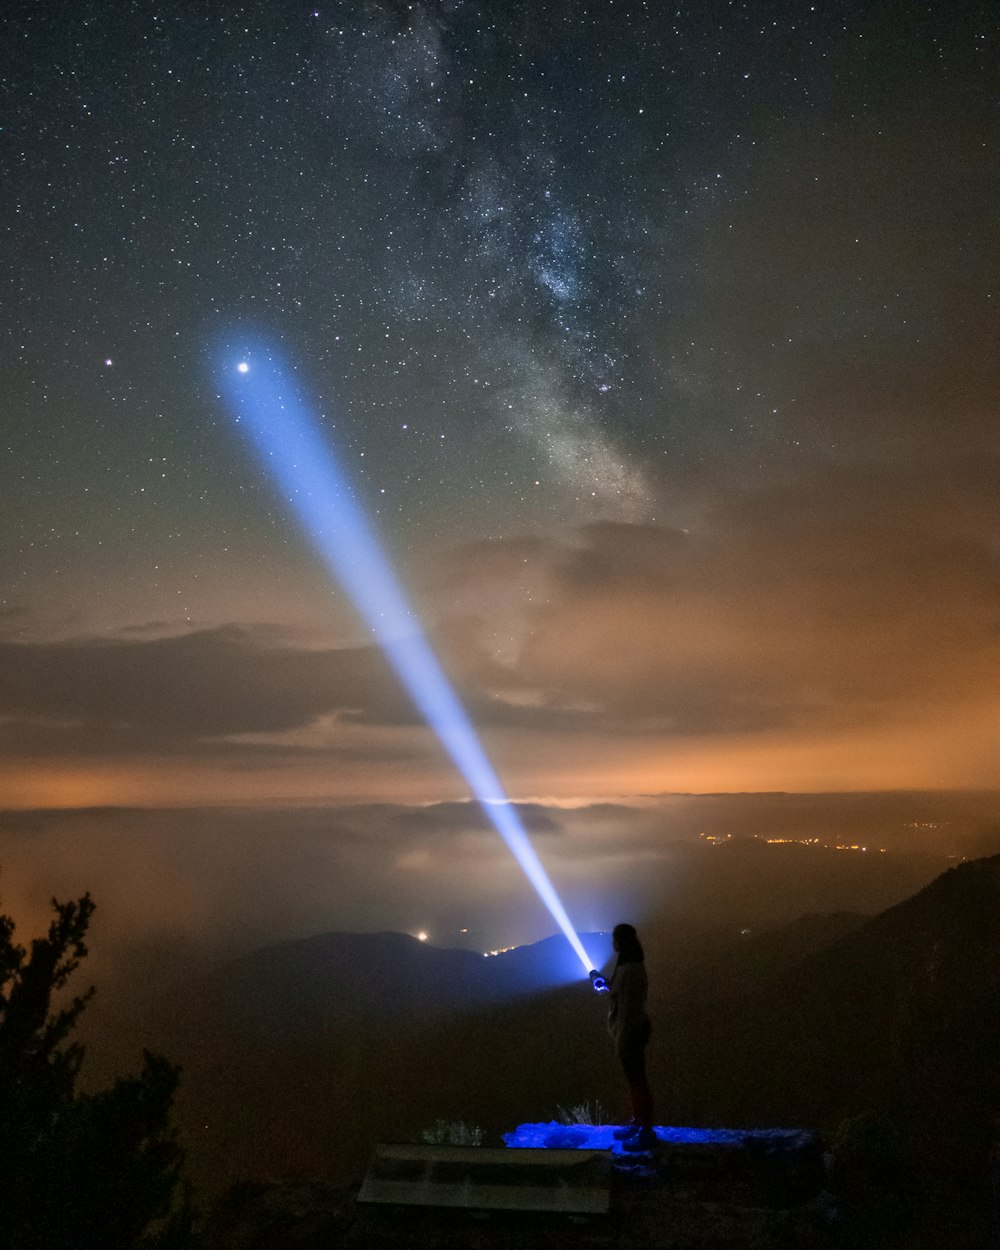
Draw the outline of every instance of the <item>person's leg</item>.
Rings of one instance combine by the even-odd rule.
[[[630,1092],[637,1129],[622,1142],[624,1150],[631,1152],[648,1152],[656,1146],[657,1140],[653,1125],[653,1101],[648,1083],[644,1080],[630,1085]]]
[[[620,1056],[629,1087],[634,1122],[638,1127],[637,1132],[628,1138],[625,1144],[626,1149],[648,1149],[656,1142],[653,1130],[653,1118],[654,1114],[652,1094],[646,1077],[645,1050],[649,1035],[647,1031],[646,1036],[636,1043],[623,1047]]]
[[[654,1114],[652,1094],[647,1081],[644,1077],[641,1081],[630,1085],[630,1091],[633,1114],[633,1122],[644,1129],[652,1129]]]
[[[640,1125],[636,1115],[636,1106],[633,1089],[635,1074],[635,1067],[637,1056],[635,1046],[626,1042],[619,1042],[617,1049],[617,1056],[621,1065],[629,1093],[630,1118],[622,1127],[616,1130],[614,1135],[616,1139],[621,1140],[639,1130]]]

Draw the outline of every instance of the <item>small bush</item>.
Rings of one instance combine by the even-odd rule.
[[[577,1124],[595,1126],[606,1124],[606,1113],[600,1101],[596,1100],[592,1103],[587,1099],[586,1101],[567,1107],[557,1106],[557,1115],[560,1123],[571,1125]]]

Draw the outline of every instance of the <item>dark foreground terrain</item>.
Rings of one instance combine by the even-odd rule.
[[[873,917],[845,914],[814,916],[731,944],[650,927],[647,945],[656,1033],[650,1056],[660,1124],[813,1129],[825,1144],[831,1176],[813,1195],[784,1206],[741,1191],[725,1166],[697,1179],[668,1159],[649,1178],[617,1177],[610,1220],[563,1232],[577,1244],[770,1247],[822,1245],[987,1247],[993,1234],[991,1156],[1000,1088],[1000,856],[958,864],[907,900]],[[391,1214],[360,1209],[351,1197],[377,1141],[416,1141],[439,1120],[481,1128],[486,1145],[523,1119],[548,1118],[583,1101],[602,1102],[608,1119],[621,1119],[621,1093],[604,1032],[603,1007],[585,983],[546,987],[562,940],[516,951],[507,961],[429,948],[403,935],[329,935],[267,949],[188,988],[158,1023],[163,1048],[187,1068],[179,1104],[197,1180],[205,1195],[228,1192],[213,1226],[218,1247],[309,1246],[314,1222],[348,1245],[472,1245],[557,1244],[539,1216],[469,1223],[469,1216],[408,1213],[393,1227]],[[299,1231],[288,1211],[302,1207]],[[279,1236],[265,1230],[290,1219]]]

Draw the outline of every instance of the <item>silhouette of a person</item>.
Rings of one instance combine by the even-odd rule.
[[[632,1123],[615,1132],[626,1150],[647,1151],[656,1141],[653,1129],[653,1100],[646,1074],[645,1053],[652,1031],[651,1021],[646,1013],[647,981],[643,949],[634,926],[619,923],[613,931],[613,948],[618,956],[615,969],[608,983],[609,1005],[608,1029],[629,1088],[632,1111]]]

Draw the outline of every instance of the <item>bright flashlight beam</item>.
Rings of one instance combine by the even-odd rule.
[[[437,736],[577,955],[586,974],[593,966],[527,834],[398,581],[335,454],[320,433],[292,377],[269,346],[258,344],[239,353],[224,349],[219,367],[223,391],[239,426],[329,568],[342,585],[385,652],[406,690]]]

